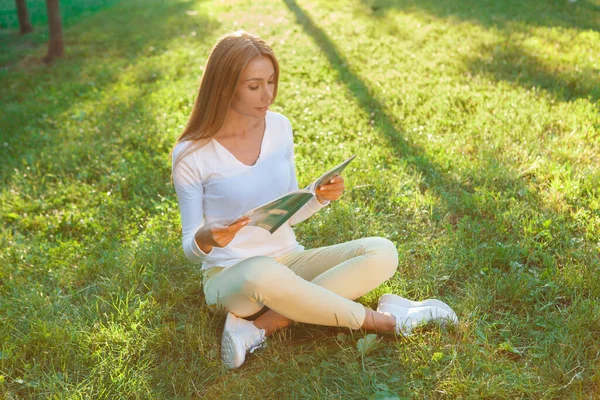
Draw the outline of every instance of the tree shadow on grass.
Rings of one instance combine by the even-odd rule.
[[[553,268],[553,247],[544,249],[544,253],[536,253],[537,249],[519,246],[519,221],[506,220],[502,215],[505,210],[494,202],[490,205],[487,196],[485,201],[476,193],[475,188],[482,188],[499,193],[513,193],[516,200],[519,193],[527,192],[527,182],[521,178],[520,172],[500,159],[489,158],[487,165],[498,175],[491,177],[480,171],[471,171],[466,179],[458,180],[448,172],[450,168],[441,166],[431,159],[422,148],[407,141],[393,119],[386,114],[385,107],[375,98],[375,94],[359,76],[352,71],[348,62],[329,38],[293,0],[284,0],[285,4],[294,14],[298,23],[319,47],[337,73],[339,81],[347,85],[348,91],[368,114],[375,112],[374,125],[375,131],[387,139],[389,145],[399,162],[404,162],[422,177],[421,190],[429,190],[434,193],[442,204],[436,212],[446,213],[448,219],[441,225],[452,225],[458,229],[470,229],[460,225],[462,221],[471,221],[484,230],[486,236],[497,251],[489,259],[490,267],[506,271],[511,260],[541,268]],[[537,212],[536,219],[572,222],[572,217],[554,211],[544,206],[543,201],[538,194],[532,193],[524,201]],[[569,240],[571,232],[563,230],[553,243]],[[468,279],[472,272],[463,267],[457,274],[461,275],[459,279]],[[505,231],[505,225],[515,229],[512,233]],[[496,243],[498,239],[510,244]]]
[[[484,46],[472,57],[466,59],[465,63],[472,72],[479,75],[489,76],[497,80],[515,83],[527,89],[535,88],[544,90],[560,101],[571,101],[579,98],[586,99],[595,104],[600,98],[600,69],[594,68],[577,69],[573,66],[564,67],[560,66],[552,67],[540,57],[528,51],[516,41],[508,38],[502,42]]]
[[[99,99],[105,95],[104,90],[116,81],[121,74],[141,59],[158,55],[166,50],[169,43],[175,38],[195,32],[200,40],[217,27],[218,23],[201,14],[185,12],[192,6],[187,2],[165,2],[158,0],[143,1],[139,0],[120,4],[85,19],[65,31],[66,57],[47,67],[38,62],[45,51],[45,44],[32,49],[25,58],[0,71],[0,95],[3,99],[3,112],[0,116],[0,157],[3,161],[0,167],[0,181],[6,182],[16,168],[34,164],[42,152],[49,151],[60,145],[60,134],[64,129],[65,122],[75,125],[87,119],[85,114],[77,112],[70,116],[64,115],[82,103]],[[147,80],[152,81],[151,73]]]
[[[421,177],[426,190],[431,190],[439,199],[433,213],[448,212],[452,217],[437,223],[449,229],[442,253],[448,253],[449,263],[430,272],[422,271],[430,281],[424,282],[427,286],[439,281],[439,274],[449,275],[441,282],[453,293],[463,293],[463,304],[474,303],[463,329],[465,334],[485,332],[490,334],[489,342],[507,340],[492,336],[497,325],[515,325],[522,332],[512,337],[526,347],[543,342],[529,357],[535,357],[560,349],[563,344],[551,327],[545,326],[547,320],[563,319],[577,303],[600,297],[598,261],[592,238],[583,248],[575,245],[574,237],[583,236],[585,228],[579,228],[571,213],[558,211],[546,205],[539,190],[530,190],[528,176],[501,156],[491,154],[472,170],[463,174],[466,179],[459,181],[450,172],[451,168],[444,168],[431,159],[421,147],[408,143],[392,117],[386,114],[385,107],[376,99],[376,95],[352,69],[348,62],[329,38],[293,0],[284,0],[299,24],[327,58],[339,81],[346,85],[348,91],[368,115],[375,111],[374,131],[386,139],[398,162],[405,162]],[[577,365],[593,366],[594,359],[584,354],[598,344],[581,341],[582,334],[572,342],[578,345],[578,355],[565,363],[545,362],[543,367],[557,375]],[[539,392],[550,390],[560,391],[569,384],[564,377],[548,382],[549,373],[544,379],[554,387],[538,388]],[[539,321],[542,327],[539,331],[528,329],[532,320]],[[479,321],[482,315],[488,318],[494,314],[494,324]],[[549,78],[535,78],[533,69],[527,69],[532,80]],[[572,319],[566,318],[567,324],[577,320],[577,312]],[[559,333],[567,337],[568,329]],[[586,277],[579,279],[571,278],[572,275]]]
[[[121,0],[62,0],[60,3],[61,16],[64,26],[70,26],[77,23],[77,20],[110,6]],[[41,27],[47,30],[47,15],[46,4],[44,0],[28,0],[27,7],[31,22],[34,28]],[[9,2],[13,3],[7,7],[5,6],[0,9],[0,29],[11,29],[18,30],[19,28],[17,12],[15,2]]]
[[[457,18],[462,21],[475,21],[485,27],[500,29],[504,37],[497,43],[483,46],[479,51],[471,52],[478,55],[466,60],[467,66],[475,73],[491,76],[498,80],[514,82],[528,89],[534,87],[545,90],[560,100],[567,101],[579,98],[589,99],[595,102],[600,98],[600,69],[591,67],[580,69],[572,65],[558,65],[554,68],[541,57],[530,52],[518,44],[521,39],[512,37],[511,33],[526,31],[526,27],[561,27],[578,31],[592,30],[600,32],[600,6],[588,0],[574,2],[537,0],[530,1],[508,0],[504,1],[482,0],[459,1],[453,0],[430,1],[398,0],[363,0],[375,17],[380,17],[392,8],[408,12],[424,12],[439,18]]]
[[[407,11],[422,11],[440,18],[455,18],[465,21],[476,21],[487,28],[494,27],[505,29],[509,28],[516,23],[530,26],[559,27],[581,31],[587,30],[600,31],[600,5],[590,0],[580,0],[573,2],[565,0],[531,0],[527,1],[517,0],[468,0],[464,1],[450,0],[360,0],[370,8],[374,16],[381,16],[391,9],[399,9]]]
[[[348,62],[340,52],[337,47],[323,31],[313,23],[310,17],[297,4],[294,0],[284,0],[285,4],[294,14],[298,23],[320,48],[337,74],[338,79],[346,85],[350,94],[355,97],[362,109],[368,114],[375,113],[374,122],[374,129],[387,139],[397,158],[404,161],[412,168],[425,177],[423,190],[432,190],[444,201],[458,207],[460,205],[445,196],[449,193],[467,193],[472,190],[447,174],[444,169],[429,158],[424,150],[418,146],[408,142],[397,129],[391,117],[386,114],[384,105],[376,99],[375,94],[359,76],[351,70]]]
[[[28,12],[34,31],[26,35],[19,35],[19,26],[15,2],[9,6],[0,8],[0,68],[27,54],[31,49],[41,45],[46,45],[48,38],[47,13],[45,1],[36,0],[27,2]],[[120,0],[67,0],[59,2],[63,29],[67,29],[90,16],[117,3]]]

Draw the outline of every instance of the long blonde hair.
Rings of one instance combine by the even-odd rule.
[[[279,66],[273,50],[260,38],[241,29],[220,38],[211,51],[205,66],[197,97],[187,124],[184,130],[177,140],[176,145],[183,141],[191,141],[192,145],[187,147],[177,158],[174,162],[173,169],[183,157],[197,149],[210,140],[223,126],[241,75],[248,62],[258,56],[267,56],[271,59],[275,71],[272,101],[276,99],[279,76]]]

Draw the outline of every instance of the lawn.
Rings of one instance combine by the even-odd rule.
[[[35,398],[337,398],[341,399],[448,398],[599,398],[600,389],[600,0],[292,0],[272,1],[228,0],[184,1],[138,0],[80,2],[62,0],[67,57],[48,67],[39,62],[46,50],[44,20],[36,11],[34,36],[19,38],[8,7],[0,8],[0,99],[0,399]],[[267,348],[254,353],[239,370],[224,370],[218,357],[224,314],[211,311],[204,304],[199,266],[188,263],[181,249],[178,207],[170,176],[169,152],[189,116],[207,54],[220,35],[241,28],[259,35],[274,47],[282,70],[279,95],[272,109],[289,117],[295,130],[295,158],[300,185],[309,183],[325,169],[356,153],[357,158],[345,173],[347,190],[342,198],[296,228],[300,242],[310,248],[368,236],[385,236],[399,248],[399,268],[392,280],[358,301],[373,307],[381,293],[392,292],[416,299],[437,297],[452,305],[462,322],[455,328],[424,327],[409,338],[381,335],[365,350],[365,332],[298,324],[271,337]],[[42,0],[31,1],[30,8],[43,11]]]

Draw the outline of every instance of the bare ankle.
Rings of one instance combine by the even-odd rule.
[[[284,329],[290,325],[290,320],[285,320],[287,321],[273,321],[269,324],[263,324],[259,323],[258,326],[255,322],[256,327],[265,331],[265,335],[268,336],[279,330],[280,330]]]
[[[292,321],[287,318],[282,316],[272,311],[269,311],[254,321],[255,326],[260,329],[264,329],[266,335],[268,336],[277,331],[285,328],[289,326]]]
[[[363,323],[362,328],[369,331],[380,332],[394,332],[395,330],[396,321],[394,317],[390,315],[379,312],[365,307],[366,312],[365,315],[365,319]]]

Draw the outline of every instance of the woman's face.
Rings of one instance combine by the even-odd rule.
[[[261,118],[265,116],[268,108],[273,99],[273,93],[275,86],[275,70],[272,62],[270,58],[266,56],[257,56],[250,61],[242,73],[231,104],[231,108],[235,111],[239,113],[250,117]]]

